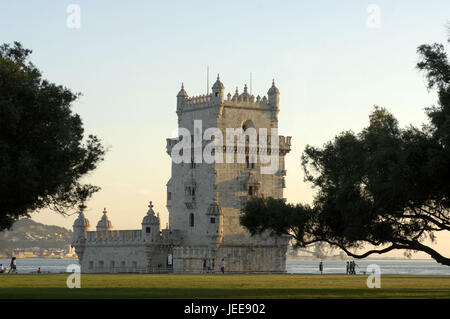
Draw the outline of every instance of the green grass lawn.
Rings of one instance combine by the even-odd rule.
[[[272,274],[250,275],[243,274],[235,275],[220,275],[166,274],[161,275],[153,274],[81,274],[81,289],[70,289],[66,287],[67,274],[47,274],[35,275],[17,274],[17,275],[0,275],[0,298],[413,298],[450,298],[450,276],[429,276],[385,275],[381,276],[381,289],[369,289],[366,285],[367,276],[361,275],[304,275]]]

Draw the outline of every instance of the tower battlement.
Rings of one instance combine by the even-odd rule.
[[[180,230],[166,228],[162,230],[160,228],[160,221],[159,214],[154,213],[152,201],[150,202],[149,209],[141,224],[141,229],[123,230],[114,230],[112,224],[107,215],[106,209],[104,209],[102,218],[97,225],[97,230],[90,232],[90,224],[81,209],[79,216],[74,223],[74,229],[72,245],[74,248],[84,272],[149,272],[165,270],[170,270],[167,258],[171,253],[173,245],[180,245],[182,241]]]
[[[245,106],[255,107],[270,108],[271,107],[266,96],[261,97],[260,95],[255,96],[248,94],[247,96],[242,94],[236,93],[232,97],[231,93],[227,93],[227,98],[222,102],[228,106]],[[190,97],[184,99],[181,104],[185,107],[184,110],[207,107],[212,106],[218,106],[218,101],[214,100],[212,94],[207,95],[201,95]]]
[[[134,242],[142,240],[142,230],[111,230],[107,231],[86,231],[86,244],[98,243],[117,242]]]
[[[142,230],[139,229],[135,230],[119,230],[97,231],[86,231],[86,237],[84,243],[85,245],[100,244],[127,244],[141,242],[146,243],[145,238],[142,234]],[[170,244],[179,241],[179,230],[174,230],[164,229],[161,230],[157,239],[153,244]]]
[[[263,96],[250,94],[248,91],[247,85],[244,85],[244,89],[242,93],[240,93],[237,87],[233,96],[230,92],[225,96],[225,88],[218,75],[217,80],[213,86],[211,94],[194,96],[190,97],[185,90],[183,84],[177,96],[177,112],[180,116],[183,112],[187,112],[210,107],[224,106],[271,110],[277,113],[279,110],[279,91],[275,86],[274,81],[268,92],[268,96]]]

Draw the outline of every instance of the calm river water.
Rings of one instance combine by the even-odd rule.
[[[379,266],[382,274],[400,274],[423,275],[450,275],[450,267],[439,264],[433,260],[378,260],[367,259],[363,260],[356,260],[357,267],[356,268],[358,274],[362,273],[366,270],[368,265],[375,264]],[[67,266],[71,264],[78,264],[77,259],[51,259],[32,258],[28,259],[17,259],[17,269],[18,273],[28,273],[35,272],[40,266],[43,273],[57,273],[66,272]],[[310,274],[319,273],[318,267],[320,261],[312,260],[287,260],[286,265],[286,269],[288,273],[301,273]],[[346,261],[334,260],[323,260],[324,269],[324,273],[329,274],[334,274],[345,273],[345,269]],[[10,259],[0,259],[0,264],[9,268]]]

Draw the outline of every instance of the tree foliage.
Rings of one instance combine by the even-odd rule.
[[[376,107],[369,119],[369,125],[359,133],[349,131],[341,133],[322,147],[307,146],[302,156],[302,163],[305,173],[305,180],[311,183],[317,192],[312,206],[288,204],[281,200],[270,198],[254,198],[246,203],[240,222],[253,234],[269,231],[278,234],[290,234],[295,240],[297,245],[303,247],[316,242],[326,242],[342,249],[350,256],[361,258],[377,253],[383,253],[396,249],[425,252],[440,263],[450,265],[450,259],[423,243],[427,239],[435,240],[436,233],[450,231],[450,66],[443,45],[437,44],[420,46],[417,50],[420,58],[417,68],[425,73],[429,89],[436,89],[438,93],[438,105],[427,109],[428,123],[419,129],[413,126],[400,128],[395,117],[384,108]],[[368,243],[376,248],[355,254],[356,248],[363,249]]]
[[[95,192],[100,189],[96,186],[80,183],[81,178],[94,170],[103,159],[105,151],[99,139],[91,134],[83,143],[84,131],[80,116],[71,112],[71,104],[80,96],[66,88],[43,79],[41,73],[29,60],[30,50],[24,48],[16,41],[13,46],[6,44],[0,45],[0,230],[10,227],[14,221],[23,216],[29,216],[30,212],[47,207],[63,214],[76,205],[82,205]]]

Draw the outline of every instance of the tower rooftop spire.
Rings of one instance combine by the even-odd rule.
[[[103,213],[103,215],[97,224],[97,230],[99,231],[108,230],[112,230],[113,228],[112,224],[107,215],[107,211],[106,208],[104,208]]]
[[[280,93],[278,89],[275,85],[275,83],[274,79],[273,79],[271,88],[269,89],[268,94],[269,95],[279,94]]]
[[[182,82],[180,91],[179,92],[177,95],[177,97],[188,97],[188,95],[185,90],[184,87],[184,83]]]
[[[148,214],[150,214],[150,213],[154,215],[154,211],[153,209],[154,205],[153,205],[152,201],[150,201],[148,207],[149,207]]]
[[[152,201],[150,201],[148,207],[149,209],[146,215],[143,219],[142,224],[150,224],[154,223],[159,222],[159,213],[157,214],[156,215],[153,209],[154,205],[153,205]]]
[[[212,88],[213,92],[215,90],[224,90],[224,86],[222,82],[220,81],[220,77],[218,73],[217,78],[217,79]]]

